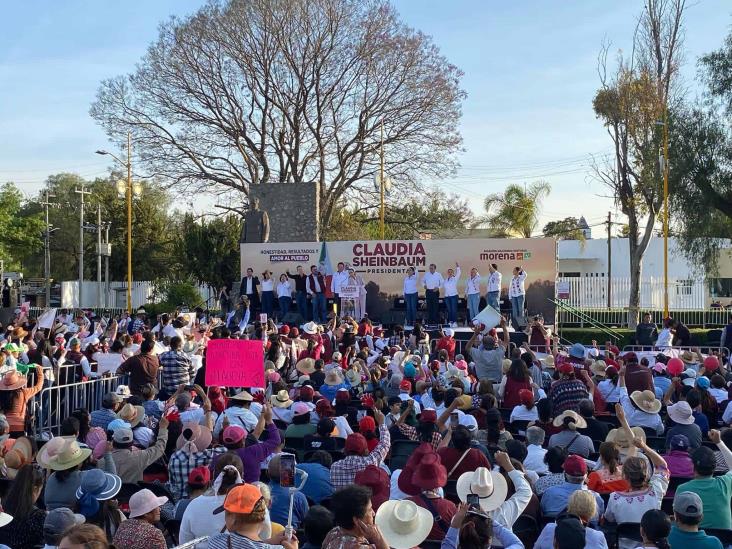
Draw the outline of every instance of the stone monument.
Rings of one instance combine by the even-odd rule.
[[[240,240],[240,243],[264,243],[269,241],[270,227],[269,217],[267,212],[259,209],[259,198],[252,198],[250,202],[250,209],[244,218]]]

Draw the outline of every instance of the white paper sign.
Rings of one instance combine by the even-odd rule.
[[[52,329],[53,325],[56,316],[57,308],[47,309],[43,314],[38,317],[37,322],[38,328],[43,329]]]
[[[116,372],[117,368],[122,364],[124,358],[121,354],[115,353],[97,353],[97,373],[102,374],[109,372]]]
[[[489,330],[499,325],[501,317],[500,313],[490,306],[488,306],[479,312],[473,320],[474,325],[483,324],[485,327],[485,331]]]

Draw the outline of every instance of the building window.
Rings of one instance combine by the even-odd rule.
[[[567,278],[579,278],[582,274],[578,272],[560,272],[558,277]]]
[[[711,278],[708,280],[709,286],[709,290],[710,296],[714,298],[725,297],[725,298],[732,297],[732,278]]]
[[[678,280],[676,286],[676,296],[687,296],[692,295],[692,289],[694,282],[693,280]]]

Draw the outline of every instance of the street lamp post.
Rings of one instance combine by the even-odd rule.
[[[132,312],[132,210],[132,203],[133,193],[137,195],[141,194],[141,187],[138,183],[133,186],[132,180],[131,159],[131,132],[127,133],[127,161],[123,161],[113,154],[104,150],[98,150],[95,154],[106,155],[111,157],[121,165],[125,167],[127,171],[127,180],[117,182],[117,189],[119,193],[125,196],[127,208],[127,308],[128,312]]]

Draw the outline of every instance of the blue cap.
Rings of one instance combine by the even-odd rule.
[[[710,385],[710,381],[709,378],[703,376],[698,378],[697,378],[696,382],[697,386],[703,389],[709,389]]]
[[[113,432],[120,428],[131,429],[131,424],[123,420],[118,418],[119,419],[112,420],[108,425],[106,430]]]
[[[584,359],[586,351],[585,347],[580,343],[574,343],[571,347],[568,354],[572,357],[580,359]]]
[[[416,377],[416,370],[415,366],[411,363],[408,363],[404,365],[404,376],[407,377],[412,378]]]
[[[682,434],[677,434],[672,436],[669,442],[669,446],[671,450],[689,450],[690,442],[687,436]]]

